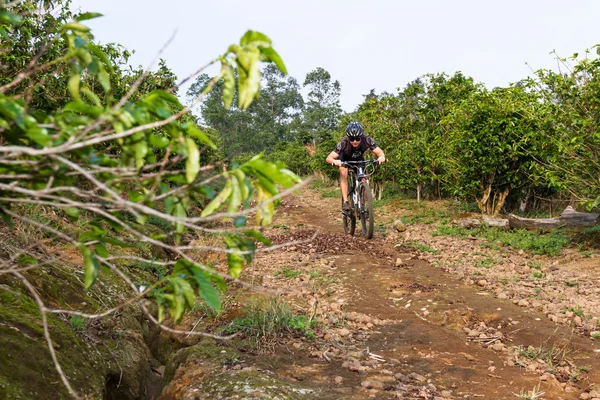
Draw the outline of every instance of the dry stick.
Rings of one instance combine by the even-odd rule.
[[[72,388],[68,379],[64,373],[60,364],[53,346],[53,342],[50,336],[46,314],[47,310],[42,300],[37,291],[25,277],[20,272],[13,272],[13,275],[19,278],[31,293],[35,300],[41,313],[45,339],[54,364],[57,371],[60,376],[63,383],[73,398],[78,399],[82,399],[76,391]]]

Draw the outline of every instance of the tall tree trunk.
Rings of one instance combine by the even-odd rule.
[[[492,215],[494,216],[499,214],[502,208],[509,193],[509,189],[507,188],[502,192],[500,193],[495,194],[495,204],[492,211]]]
[[[480,212],[485,214],[488,213],[487,206],[491,193],[492,189],[491,188],[491,184],[490,184],[483,190],[482,197],[481,199],[477,199],[477,204],[480,211]]]
[[[420,202],[421,200],[422,185],[423,184],[419,183],[416,188],[417,192],[417,201]]]

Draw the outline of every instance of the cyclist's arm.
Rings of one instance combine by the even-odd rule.
[[[337,158],[339,158],[339,154],[334,151],[333,151],[327,156],[326,161],[327,163],[332,165],[339,166],[337,167],[341,166],[341,161]]]
[[[386,161],[386,159],[383,151],[380,147],[376,147],[376,148],[372,150],[374,154],[378,157],[379,164],[380,164]]]

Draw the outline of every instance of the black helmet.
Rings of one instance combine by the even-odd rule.
[[[364,134],[364,130],[362,125],[358,122],[354,121],[349,123],[346,129],[346,136],[354,137],[358,136],[362,136]]]

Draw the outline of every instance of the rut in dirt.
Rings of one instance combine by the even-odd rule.
[[[494,294],[480,290],[421,260],[417,251],[385,239],[385,232],[376,232],[373,239],[344,235],[336,200],[324,199],[317,204],[308,204],[304,196],[301,202],[291,198],[284,212],[298,228],[272,236],[273,243],[309,239],[317,228],[320,233],[314,241],[295,250],[314,254],[335,261],[335,274],[343,284],[343,309],[347,316],[357,312],[386,322],[355,344],[354,350],[373,355],[387,362],[383,368],[371,368],[365,376],[362,370],[350,377],[359,387],[372,389],[371,395],[384,398],[390,374],[408,385],[433,385],[436,393],[456,398],[514,399],[536,387],[547,399],[578,399],[581,393],[600,385],[600,374],[577,374],[578,368],[600,371],[600,361],[595,347],[587,340],[574,334],[569,328],[556,325],[533,310],[519,308],[509,301],[494,298]],[[555,353],[548,358],[558,365],[547,364],[543,375],[538,374],[540,365],[522,364],[513,355],[515,349],[547,349]],[[361,332],[353,332],[354,337],[361,338]],[[558,362],[568,366],[559,370]],[[379,380],[384,381],[383,385],[373,384]],[[431,398],[425,395],[413,398]]]

